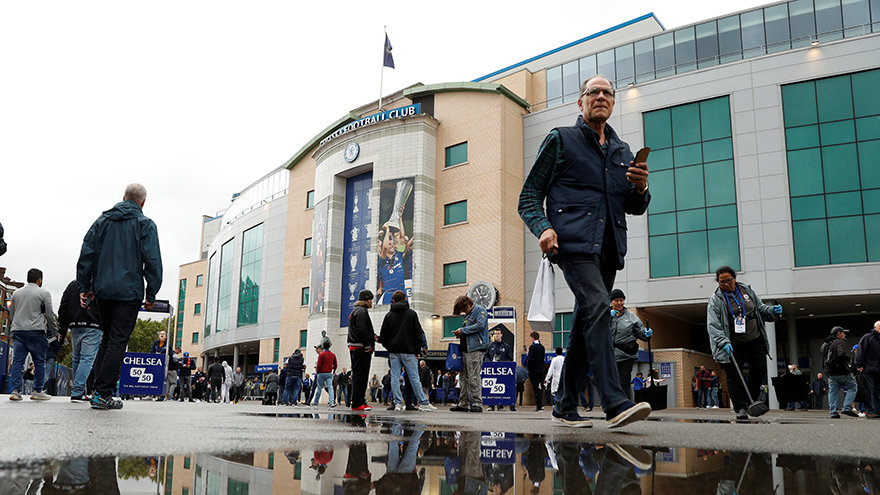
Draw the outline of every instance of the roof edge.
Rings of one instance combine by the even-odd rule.
[[[289,159],[284,163],[281,167],[289,170],[319,144],[321,139],[338,128],[353,121],[358,119],[359,115],[353,112],[350,112],[328,126],[310,140],[298,151]]]
[[[411,98],[427,94],[433,94],[447,92],[474,91],[475,92],[491,92],[498,93],[506,97],[525,109],[531,108],[529,102],[519,96],[501,84],[493,83],[469,82],[449,82],[437,84],[414,86],[403,91],[405,97]]]

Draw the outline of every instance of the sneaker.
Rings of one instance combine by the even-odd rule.
[[[331,404],[330,403],[329,408],[333,408],[337,407],[337,404],[333,403],[335,404]]]
[[[840,419],[841,417],[839,413],[831,413],[830,416],[831,419]]]
[[[75,395],[70,397],[70,401],[73,403],[80,403],[89,402],[90,398],[85,395]]]
[[[16,390],[15,390],[11,392],[9,399],[13,401],[20,401],[22,400],[22,396],[20,392]]]
[[[736,412],[736,421],[739,422],[749,422],[749,420],[748,415],[746,409],[741,409]]]
[[[37,391],[33,393],[32,393],[30,397],[31,400],[39,400],[43,401],[45,400],[49,400],[53,397],[48,394],[42,391]]]
[[[844,410],[840,412],[842,413],[840,414],[846,415],[852,417],[859,417],[859,413],[857,411],[851,410]]]
[[[495,406],[488,406],[488,411],[495,411]]]
[[[372,410],[372,407],[368,405],[364,404],[360,406],[351,408],[352,411],[367,411]]]
[[[510,407],[510,411],[516,411],[516,407],[512,405]]]
[[[450,408],[450,411],[455,412],[469,412],[471,408],[467,407],[463,407],[459,405],[457,405]]]
[[[563,413],[556,412],[555,408],[552,412],[552,421],[571,427],[581,428],[588,427],[592,427],[592,421],[582,417],[575,412]]]
[[[436,411],[437,409],[438,408],[429,403],[426,404],[421,404],[418,406],[418,410],[421,411]]]
[[[649,404],[645,402],[635,404],[631,403],[625,403],[621,406],[617,408],[616,414],[607,418],[607,428],[616,428],[624,426],[636,421],[646,419],[650,414],[652,410]]]
[[[645,471],[651,469],[653,458],[649,452],[635,446],[627,445],[607,444],[606,446],[611,449],[627,462],[639,469]]]
[[[418,410],[416,406],[408,404],[407,404],[405,408],[405,411],[414,411]]]
[[[720,407],[716,405],[711,407],[713,409],[717,409]]]
[[[403,404],[396,404],[393,406],[394,410],[395,411],[399,412],[405,410],[405,408]]]
[[[110,397],[105,398],[100,396],[98,393],[95,393],[91,401],[91,408],[100,410],[121,409],[123,408],[123,403],[121,400]]]

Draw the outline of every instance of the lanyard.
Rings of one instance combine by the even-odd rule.
[[[744,310],[745,310],[742,297],[739,290],[738,286],[735,286],[736,292],[734,296],[734,300],[738,305],[740,313],[744,315]],[[727,304],[730,312],[732,316],[736,319],[737,317],[732,308],[727,291],[721,291],[724,292]]]

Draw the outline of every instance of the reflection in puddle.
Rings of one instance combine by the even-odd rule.
[[[868,459],[832,458],[609,444],[598,445],[535,435],[498,432],[464,432],[430,429],[416,422],[343,414],[286,415],[295,419],[342,421],[353,427],[386,433],[396,438],[389,443],[358,443],[339,445],[300,445],[281,451],[115,458],[106,457],[54,460],[22,466],[0,466],[0,495],[74,493],[114,494],[118,493],[191,495],[306,494],[610,494],[617,495],[715,493],[719,494],[878,493],[877,461]]]

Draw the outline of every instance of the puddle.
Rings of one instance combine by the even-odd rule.
[[[393,435],[394,441],[327,446],[294,444],[286,450],[162,456],[55,459],[19,465],[0,465],[0,494],[166,494],[170,495],[329,494],[550,494],[677,495],[694,493],[743,494],[821,494],[878,493],[880,460],[823,457],[610,444],[598,445],[535,435],[498,432],[463,432],[428,428],[414,421],[344,414],[291,413],[276,416],[306,420],[327,419]]]

